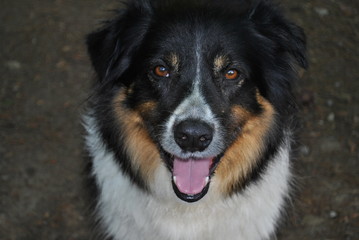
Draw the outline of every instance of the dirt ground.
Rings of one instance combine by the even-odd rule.
[[[117,5],[116,1],[82,0],[1,0],[0,8],[0,240],[83,240],[91,239],[90,215],[85,197],[84,178],[84,158],[80,117],[93,75],[84,45],[84,35],[95,28],[104,17],[112,14],[107,11]],[[293,209],[280,231],[278,239],[285,240],[322,239],[332,240],[336,239],[351,240],[359,239],[359,170],[358,166],[359,154],[359,0],[303,0],[299,1],[281,0],[283,6],[291,18],[305,29],[309,45],[310,67],[299,84],[298,97],[303,106],[300,111],[303,125],[296,167],[298,174],[298,200],[293,201]]]

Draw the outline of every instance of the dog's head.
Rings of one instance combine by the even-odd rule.
[[[165,164],[168,174],[167,185],[172,183],[175,194],[183,200],[190,202],[200,200],[207,192],[212,181],[218,193],[228,195],[241,188],[264,168],[269,155],[275,151],[285,128],[295,109],[291,91],[296,66],[306,67],[304,36],[301,29],[287,21],[276,8],[266,1],[256,1],[255,5],[244,1],[170,1],[152,1],[138,0],[130,2],[117,18],[107,23],[104,28],[88,36],[88,47],[91,59],[99,80],[93,106],[102,135],[110,149],[114,151],[121,167],[137,185],[151,192],[159,168]]]

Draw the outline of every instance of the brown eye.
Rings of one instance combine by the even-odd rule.
[[[168,78],[170,76],[169,71],[167,68],[161,65],[157,66],[154,69],[154,74],[159,77],[164,77]]]
[[[231,69],[227,71],[225,75],[225,78],[229,80],[233,80],[238,78],[240,74],[239,73],[236,69]]]

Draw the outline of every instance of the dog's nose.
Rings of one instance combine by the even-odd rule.
[[[176,143],[184,150],[190,152],[202,151],[206,149],[212,141],[213,135],[213,130],[211,126],[204,122],[197,120],[185,120],[176,125],[174,129],[174,135]]]

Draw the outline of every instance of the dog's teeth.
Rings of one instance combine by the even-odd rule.
[[[176,176],[173,176],[173,180],[175,184],[176,182]]]
[[[208,184],[209,180],[209,177],[206,177],[205,182],[205,184]]]

